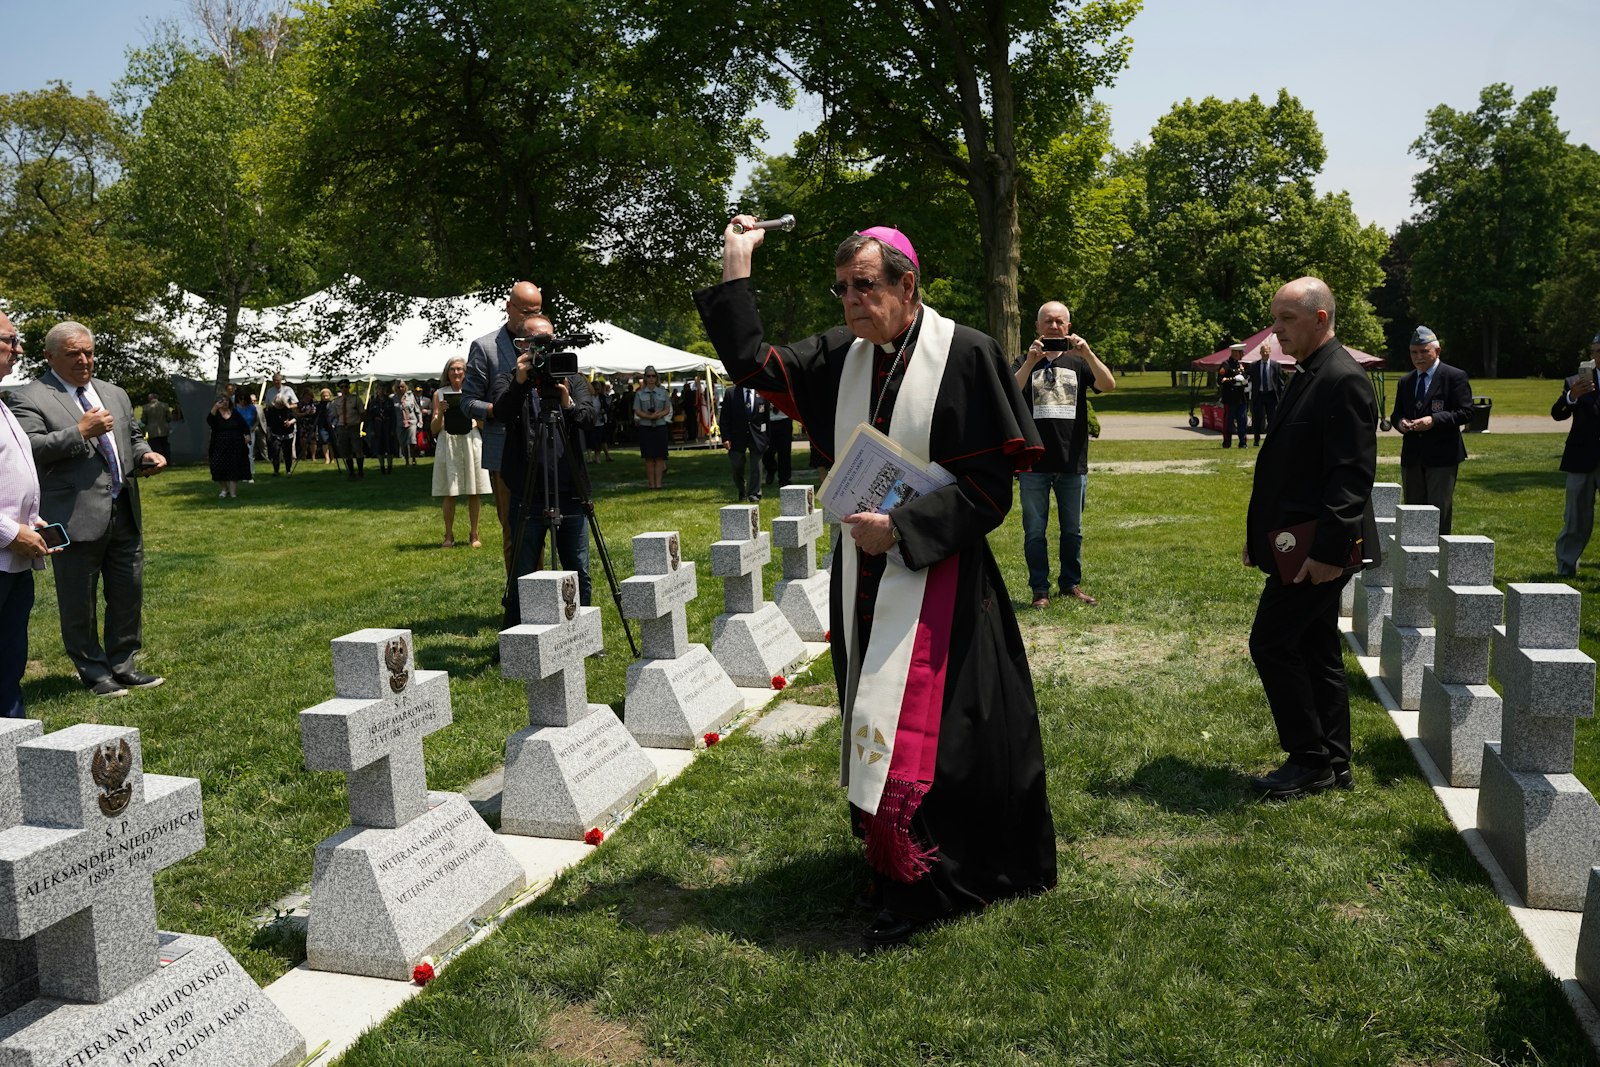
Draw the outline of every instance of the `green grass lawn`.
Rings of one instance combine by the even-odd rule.
[[[1092,398],[1095,410],[1101,414],[1186,415],[1190,409],[1191,397],[1188,388],[1173,388],[1168,371],[1144,371],[1118,373],[1116,390],[1112,393]],[[1551,405],[1559,390],[1559,383],[1552,379],[1472,379],[1472,394],[1493,399],[1492,415],[1523,415],[1548,417]],[[1395,385],[1404,374],[1398,371],[1385,371],[1386,397],[1389,407],[1393,406]],[[1215,389],[1202,389],[1198,401],[1215,400]]]
[[[1365,681],[1354,681],[1357,790],[1274,806],[1251,801],[1243,779],[1280,759],[1245,642],[1261,577],[1236,563],[1252,457],[1182,441],[1096,443],[1086,522],[1086,584],[1101,606],[1020,610],[1039,697],[1062,877],[1059,889],[921,934],[906,950],[859,954],[860,915],[849,907],[863,870],[836,781],[838,727],[771,749],[740,733],[708,751],[582,865],[348,1053],[345,1064],[795,1063],[1560,1064],[1596,1062],[1556,983],[1544,973],[1433,797]],[[104,703],[82,693],[61,651],[47,582],[34,617],[29,709],[52,730],[83,720],[142,726],[148,770],[200,777],[206,793],[208,848],[158,878],[163,927],[218,935],[260,981],[297,962],[304,946],[254,929],[250,916],[309,881],[314,843],[347,823],[342,776],[301,769],[296,713],[333,693],[328,639],[365,626],[413,627],[419,667],[451,671],[455,724],[427,742],[431,785],[457,789],[499,764],[505,737],[525,722],[524,690],[491,668],[500,569],[489,518],[490,548],[444,550],[426,467],[352,485],[319,465],[292,479],[263,478],[223,503],[200,471],[179,470],[147,484],[146,667],[168,676],[165,687]],[[1560,437],[1492,435],[1475,440],[1457,494],[1457,531],[1495,537],[1502,581],[1550,580],[1561,508]],[[628,537],[643,530],[678,529],[704,577],[689,631],[705,641],[721,595],[707,564],[727,475],[720,455],[674,456],[665,493],[647,493],[636,456],[595,468],[601,517],[621,577],[631,574]],[[615,611],[605,606],[608,657],[590,663],[590,697],[621,710],[627,657]],[[991,539],[1015,601],[1027,594],[1017,513]],[[1600,655],[1600,602],[1585,571],[1584,650]],[[786,696],[816,704],[833,701],[825,662]],[[1600,783],[1591,724],[1579,733],[1579,777]],[[1385,437],[1380,479],[1396,480],[1398,441]]]

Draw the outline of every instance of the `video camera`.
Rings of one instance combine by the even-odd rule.
[[[575,334],[563,336],[536,335],[516,338],[514,343],[519,352],[532,353],[534,357],[530,371],[530,380],[536,389],[542,393],[555,387],[555,376],[579,373],[578,358],[575,352],[570,350],[593,343],[596,338],[586,334]]]

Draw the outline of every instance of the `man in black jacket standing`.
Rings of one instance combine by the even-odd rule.
[[[731,385],[725,391],[719,417],[724,445],[728,449],[736,500],[758,502],[762,495],[762,461],[768,445],[768,401],[753,388]]]
[[[1376,527],[1370,501],[1376,466],[1376,400],[1368,378],[1334,335],[1335,299],[1324,282],[1306,276],[1282,286],[1272,300],[1274,328],[1283,351],[1299,363],[1256,461],[1243,562],[1267,573],[1250,638],[1250,647],[1287,759],[1280,769],[1251,783],[1265,797],[1282,799],[1354,784],[1350,771],[1350,716],[1338,622],[1341,590],[1352,572],[1351,559],[1376,558]],[[1285,528],[1312,522],[1310,550],[1289,582],[1279,577],[1274,556],[1297,548],[1297,538]]]
[[[1414,369],[1403,378],[1397,388],[1389,425],[1404,436],[1401,453],[1403,503],[1417,505],[1432,505],[1440,511],[1440,535],[1451,534],[1453,496],[1460,462],[1467,458],[1461,432],[1473,415],[1471,388],[1466,372],[1441,362],[1438,336],[1427,326],[1417,326],[1410,339],[1409,352]]]
[[[1558,576],[1575,577],[1579,560],[1592,534],[1596,493],[1600,483],[1600,401],[1593,368],[1586,368],[1565,380],[1562,391],[1550,410],[1555,421],[1572,419],[1559,468],[1566,473],[1566,494],[1563,526],[1555,545]],[[1600,360],[1600,334],[1596,334],[1589,347],[1590,362]]]

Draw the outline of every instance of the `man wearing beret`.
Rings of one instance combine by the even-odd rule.
[[[1563,526],[1555,545],[1558,576],[1569,577],[1576,576],[1578,562],[1592,534],[1596,489],[1600,482],[1600,396],[1597,392],[1593,368],[1586,368],[1564,381],[1562,392],[1553,405],[1550,413],[1557,422],[1572,418],[1559,469],[1566,473],[1566,494]],[[1596,334],[1589,346],[1589,362],[1600,360],[1600,334]]]
[[[1459,464],[1468,457],[1460,434],[1473,413],[1470,383],[1465,372],[1440,361],[1440,344],[1436,334],[1427,326],[1417,326],[1410,339],[1409,352],[1414,370],[1403,378],[1397,388],[1389,426],[1402,434],[1401,471],[1404,504],[1434,506],[1440,510],[1440,535],[1451,533],[1453,499]]]

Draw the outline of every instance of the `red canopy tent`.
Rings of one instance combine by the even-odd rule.
[[[1270,358],[1281,365],[1291,367],[1297,362],[1294,357],[1284,354],[1270,327],[1244,339],[1245,350],[1242,355],[1242,362],[1249,363],[1260,360],[1263,343],[1269,342]],[[1203,371],[1214,371],[1225,363],[1232,348],[1225,348],[1210,355],[1192,361],[1191,369]],[[1365,371],[1381,370],[1385,362],[1380,358],[1346,346],[1350,354]]]

